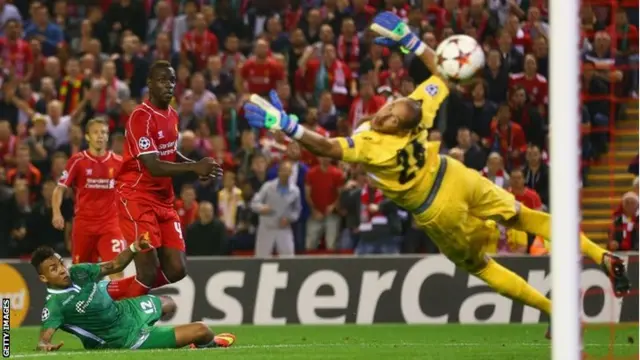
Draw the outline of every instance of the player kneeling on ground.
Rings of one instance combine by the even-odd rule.
[[[231,346],[235,341],[235,336],[231,334],[214,335],[210,328],[200,322],[172,327],[163,327],[153,326],[163,315],[173,313],[177,305],[170,297],[147,295],[116,301],[111,298],[106,289],[107,281],[101,281],[103,277],[123,270],[133,259],[136,252],[150,247],[147,238],[138,240],[116,257],[113,261],[96,264],[78,264],[67,268],[63,263],[61,258],[52,248],[44,246],[39,248],[33,253],[31,262],[38,272],[40,280],[46,284],[48,293],[42,313],[42,329],[37,349],[43,351],[54,351],[59,349],[64,343],[52,344],[51,340],[56,330],[60,329],[79,337],[85,349],[141,349],[180,348],[186,346],[202,348]]]

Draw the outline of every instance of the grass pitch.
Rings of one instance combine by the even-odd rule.
[[[123,359],[156,360],[183,359],[188,356],[189,360],[206,359],[224,360],[285,359],[325,360],[344,359],[355,360],[395,359],[400,360],[414,359],[453,360],[527,360],[550,359],[550,342],[544,338],[546,325],[438,325],[430,326],[408,325],[384,325],[362,326],[353,325],[333,326],[281,326],[277,327],[257,326],[221,326],[213,329],[219,332],[234,332],[237,336],[237,342],[232,348],[195,350],[184,349],[176,350],[111,350],[86,352],[75,338],[60,331],[54,338],[54,342],[64,341],[64,346],[56,353],[38,353],[33,350],[37,342],[40,329],[33,327],[20,328],[11,330],[11,358],[21,359],[42,358],[73,360]],[[590,359],[638,359],[638,324],[622,324],[618,325],[602,325],[587,327],[584,336],[585,349]]]

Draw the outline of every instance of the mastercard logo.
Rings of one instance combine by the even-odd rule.
[[[30,304],[29,290],[26,282],[19,272],[13,267],[7,264],[0,264],[0,279],[3,279],[0,283],[0,298],[10,300],[10,326],[13,328],[19,327],[23,322],[26,317]]]

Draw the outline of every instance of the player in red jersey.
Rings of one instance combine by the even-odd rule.
[[[75,214],[72,230],[72,260],[74,264],[87,262],[94,263],[113,260],[115,256],[128,247],[118,225],[115,184],[115,178],[122,164],[122,158],[107,149],[108,133],[108,125],[106,121],[99,119],[92,119],[87,124],[85,137],[89,146],[88,150],[82,151],[75,154],[67,161],[66,169],[58,181],[58,185],[53,193],[52,202],[53,213],[52,224],[56,229],[63,230],[65,222],[60,209],[65,190],[69,187],[73,187],[76,193]],[[122,278],[122,272],[110,276],[112,280]]]
[[[180,225],[180,219],[174,208],[174,191],[171,177],[186,173],[195,173],[202,177],[219,177],[222,171],[219,165],[211,158],[205,158],[197,162],[185,158],[188,162],[176,163],[177,156],[185,157],[177,152],[178,140],[178,116],[175,110],[169,105],[172,100],[176,83],[176,75],[169,62],[157,60],[150,68],[147,83],[150,98],[137,107],[131,115],[126,126],[122,168],[117,178],[117,186],[120,227],[126,240],[131,244],[140,236],[149,236],[153,248],[137,255],[135,261],[137,276],[109,283],[108,290],[112,298],[134,297],[146,294],[150,289],[178,281],[186,276],[185,246]]]
[[[22,27],[20,22],[15,19],[9,19],[4,25],[4,29],[5,37],[0,37],[0,57],[4,62],[4,67],[11,70],[12,74],[16,76],[19,80],[29,81],[33,73],[33,56],[29,42],[22,39]]]

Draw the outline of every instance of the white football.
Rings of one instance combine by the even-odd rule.
[[[480,69],[485,65],[485,56],[482,48],[473,37],[465,35],[453,35],[442,41],[436,49],[438,68],[441,74],[452,80],[465,80],[470,78]]]

